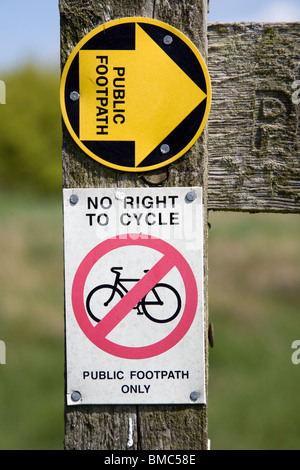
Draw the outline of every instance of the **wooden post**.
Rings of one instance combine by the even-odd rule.
[[[206,406],[201,405],[173,406],[98,406],[88,406],[65,407],[65,449],[70,450],[127,450],[205,450],[208,446]],[[107,0],[100,2],[96,0],[60,0],[61,36],[61,64],[63,68],[70,53],[77,44],[89,31],[110,20],[121,17],[145,16],[163,21],[175,27],[187,35],[200,51],[205,59],[207,58],[207,0]],[[204,190],[204,204],[206,208],[207,182],[207,136],[205,131],[199,140],[186,155],[167,168],[144,174],[135,174],[121,173],[101,165],[85,155],[73,141],[63,124],[63,188],[70,188],[166,186],[171,187],[179,187],[202,186]],[[207,299],[205,299],[205,333],[207,333]],[[207,292],[207,284],[205,280],[205,292]],[[205,279],[207,275],[205,260]]]

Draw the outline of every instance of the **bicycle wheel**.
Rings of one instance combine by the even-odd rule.
[[[110,285],[100,285],[93,289],[88,295],[86,301],[86,309],[89,315],[94,321],[99,322],[124,295],[119,289],[114,286]]]
[[[176,289],[169,285],[161,283],[156,285],[154,289],[147,294],[142,300],[141,303],[145,316],[152,321],[158,323],[167,323],[173,321],[177,317],[180,312],[181,308],[181,298],[179,294]],[[153,291],[155,288],[156,296]]]

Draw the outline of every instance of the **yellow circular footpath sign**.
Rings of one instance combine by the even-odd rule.
[[[211,102],[211,87],[207,67],[200,53],[191,41],[178,30],[162,22],[146,18],[125,18],[109,22],[93,30],[79,42],[70,55],[62,74],[60,95],[62,115],[67,128],[74,140],[85,153],[102,164],[115,169],[132,172],[141,172],[153,170],[167,165],[181,157],[196,141],[202,132],[208,119]]]

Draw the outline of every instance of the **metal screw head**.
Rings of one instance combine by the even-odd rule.
[[[77,195],[76,194],[72,194],[70,197],[70,202],[72,205],[76,205],[77,204],[79,199]]]
[[[115,198],[118,200],[123,201],[125,198],[125,194],[123,192],[119,191],[118,190],[115,194]]]
[[[186,200],[189,202],[191,202],[195,200],[197,196],[195,192],[193,191],[189,192],[188,192],[186,196]]]
[[[70,99],[73,101],[78,101],[80,97],[79,93],[76,91],[72,91],[70,94]]]
[[[77,402],[80,401],[81,397],[81,393],[77,391],[74,391],[73,393],[72,391],[71,398],[73,402]]]
[[[200,393],[195,391],[190,394],[190,399],[193,401],[197,401],[200,397]]]
[[[169,45],[173,43],[173,39],[172,36],[168,35],[166,35],[163,40],[163,41],[165,45]]]
[[[167,144],[163,144],[162,146],[161,144],[160,150],[163,155],[164,155],[170,152],[170,146]]]

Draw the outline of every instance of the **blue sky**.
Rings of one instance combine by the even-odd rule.
[[[300,0],[210,0],[211,7],[210,8],[209,22],[227,22],[244,21],[249,22],[253,21],[258,22],[300,22]]]
[[[0,0],[0,72],[15,67],[29,61],[58,66],[59,62],[59,21],[58,0]],[[210,0],[211,6],[211,11],[209,15],[209,22],[220,22],[247,21],[269,22],[300,21],[300,0]]]

